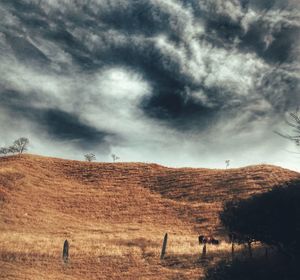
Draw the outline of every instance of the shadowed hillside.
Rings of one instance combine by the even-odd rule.
[[[279,184],[300,178],[298,173],[277,167],[265,165],[223,170],[183,168],[179,169],[163,167],[155,164],[129,163],[91,163],[25,155],[21,156],[0,158],[0,279],[198,279],[203,273],[203,267],[199,261],[200,248],[197,242],[197,235],[202,233],[222,236],[222,229],[219,224],[218,214],[223,202],[234,197],[246,197],[254,193],[265,191]],[[61,259],[62,243],[67,238],[70,243],[70,262],[64,266]],[[166,260],[159,261],[161,243],[165,232],[170,233]]]

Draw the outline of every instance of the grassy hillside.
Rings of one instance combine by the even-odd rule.
[[[203,264],[199,262],[200,247],[197,243],[197,235],[209,233],[222,236],[222,229],[219,224],[218,215],[223,202],[234,197],[246,197],[254,193],[265,191],[278,184],[294,180],[300,177],[299,173],[277,167],[263,165],[237,169],[219,170],[183,168],[179,169],[163,167],[155,164],[129,163],[90,163],[26,155],[21,156],[0,158],[0,279],[199,279],[203,273]],[[70,240],[70,262],[65,266],[61,260],[62,246],[65,239]],[[160,262],[159,257],[162,240],[165,232],[170,233],[166,259]],[[226,252],[226,244],[217,248],[209,248],[211,258]]]

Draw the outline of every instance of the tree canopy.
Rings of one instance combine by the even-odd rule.
[[[89,153],[84,155],[86,161],[91,162],[96,160],[96,156],[92,153]]]
[[[21,154],[28,150],[29,140],[29,139],[25,137],[21,137],[14,141],[12,145],[8,147],[1,147],[0,150],[0,154],[5,155],[10,154],[14,154],[16,153]]]
[[[230,234],[236,237],[236,240],[240,242],[247,241],[260,241],[265,244],[277,246],[281,251],[293,256],[300,256],[300,181],[296,181],[284,186],[275,188],[269,192],[257,195],[248,199],[232,202],[225,203],[224,209],[220,216],[221,221]]]

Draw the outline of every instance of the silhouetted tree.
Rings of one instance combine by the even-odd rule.
[[[251,234],[251,228],[252,224],[247,222],[244,217],[252,218],[248,217],[250,210],[247,209],[247,207],[243,208],[242,207],[247,201],[229,201],[224,206],[223,211],[220,215],[221,221],[227,230],[228,232],[230,241],[234,244],[234,243],[243,244],[247,244],[250,257],[252,255],[251,244],[256,241]],[[232,250],[234,250],[233,248],[232,246]]]
[[[9,152],[9,148],[3,147],[1,147],[0,150],[0,154],[5,155],[7,155]]]
[[[292,132],[287,134],[286,134],[279,132],[275,132],[278,134],[283,137],[288,139],[294,142],[298,146],[300,146],[300,116],[298,112],[297,110],[297,112],[289,114],[289,119],[285,122],[292,128]]]
[[[9,148],[12,153],[17,153],[21,154],[26,151],[27,151],[29,143],[29,139],[24,137],[22,137],[14,141],[13,146],[12,146]]]
[[[120,159],[117,155],[113,154],[110,156],[112,156],[113,162],[115,162],[119,159]]]
[[[27,151],[29,143],[29,142],[28,138],[22,137],[14,141],[13,145],[12,145],[8,147],[1,147],[0,150],[0,154],[6,155],[9,154],[13,154],[17,153],[21,154],[26,151]]]
[[[300,266],[292,262],[287,262],[283,259],[278,257],[269,261],[261,258],[241,260],[237,260],[233,262],[223,261],[219,263],[215,266],[211,267],[207,270],[205,280],[270,280],[284,280],[282,279],[291,280],[298,280],[300,273]]]
[[[277,187],[266,193],[256,195],[248,199],[226,203],[223,211],[220,215],[221,221],[230,234],[232,234],[238,242],[247,242],[260,241],[266,244],[276,246],[282,252],[291,257],[300,257],[300,202],[300,182],[296,181],[286,186]]]
[[[85,155],[84,156],[86,160],[86,161],[91,162],[96,160],[96,156],[92,153],[89,153]]]
[[[8,147],[9,154],[13,154],[18,153],[18,152],[17,148],[13,145],[12,145]]]

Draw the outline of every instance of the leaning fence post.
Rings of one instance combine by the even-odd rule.
[[[231,256],[233,262],[234,259],[234,242],[232,239],[231,248]]]
[[[203,246],[201,258],[203,259],[206,258],[207,249],[206,245],[207,247],[207,244],[205,242]]]
[[[161,253],[160,259],[163,259],[165,255],[166,251],[168,236],[167,232],[164,237],[162,248]]]
[[[63,260],[66,264],[68,262],[69,256],[69,244],[68,240],[66,240],[64,241],[63,250]]]
[[[234,233],[230,233],[229,235],[229,239],[231,243],[231,259],[233,262],[235,255],[234,257],[235,253],[235,249],[234,247],[235,239],[235,235]]]
[[[248,240],[247,245],[248,249],[249,257],[252,258],[252,251],[251,242],[249,241]]]

